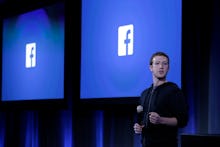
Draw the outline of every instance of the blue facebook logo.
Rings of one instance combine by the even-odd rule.
[[[26,44],[26,61],[25,65],[27,65],[24,67],[28,68],[32,68],[36,66],[36,43],[30,43]]]
[[[132,24],[129,25],[119,26],[118,31],[118,56],[134,55],[133,54],[133,39],[134,41],[133,36],[134,28]]]

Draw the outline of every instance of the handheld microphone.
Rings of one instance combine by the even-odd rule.
[[[138,105],[136,109],[137,109],[137,123],[141,125],[143,125],[144,122],[143,121],[144,114],[143,110],[143,106],[142,105]]]

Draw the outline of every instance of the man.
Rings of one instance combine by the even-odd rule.
[[[169,70],[169,59],[168,55],[163,52],[155,52],[150,59],[150,66],[149,68],[152,73],[152,78],[153,82],[151,86],[143,91],[140,98],[140,104],[137,108],[138,115],[141,116],[141,121],[134,124],[134,129],[135,133],[142,135],[142,147],[159,147],[163,146],[170,147],[178,147],[178,128],[186,127],[188,120],[188,106],[187,101],[183,94],[181,90],[175,83],[167,81],[166,77]]]

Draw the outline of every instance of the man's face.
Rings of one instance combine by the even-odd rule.
[[[153,62],[151,66],[150,64],[150,69],[154,77],[155,77],[159,79],[165,79],[168,71],[169,69],[169,64],[168,59],[164,56],[156,56],[153,58]]]

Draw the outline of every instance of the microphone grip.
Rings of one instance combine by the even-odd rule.
[[[144,123],[144,112],[139,112],[137,115],[137,122],[138,124],[143,125]]]

